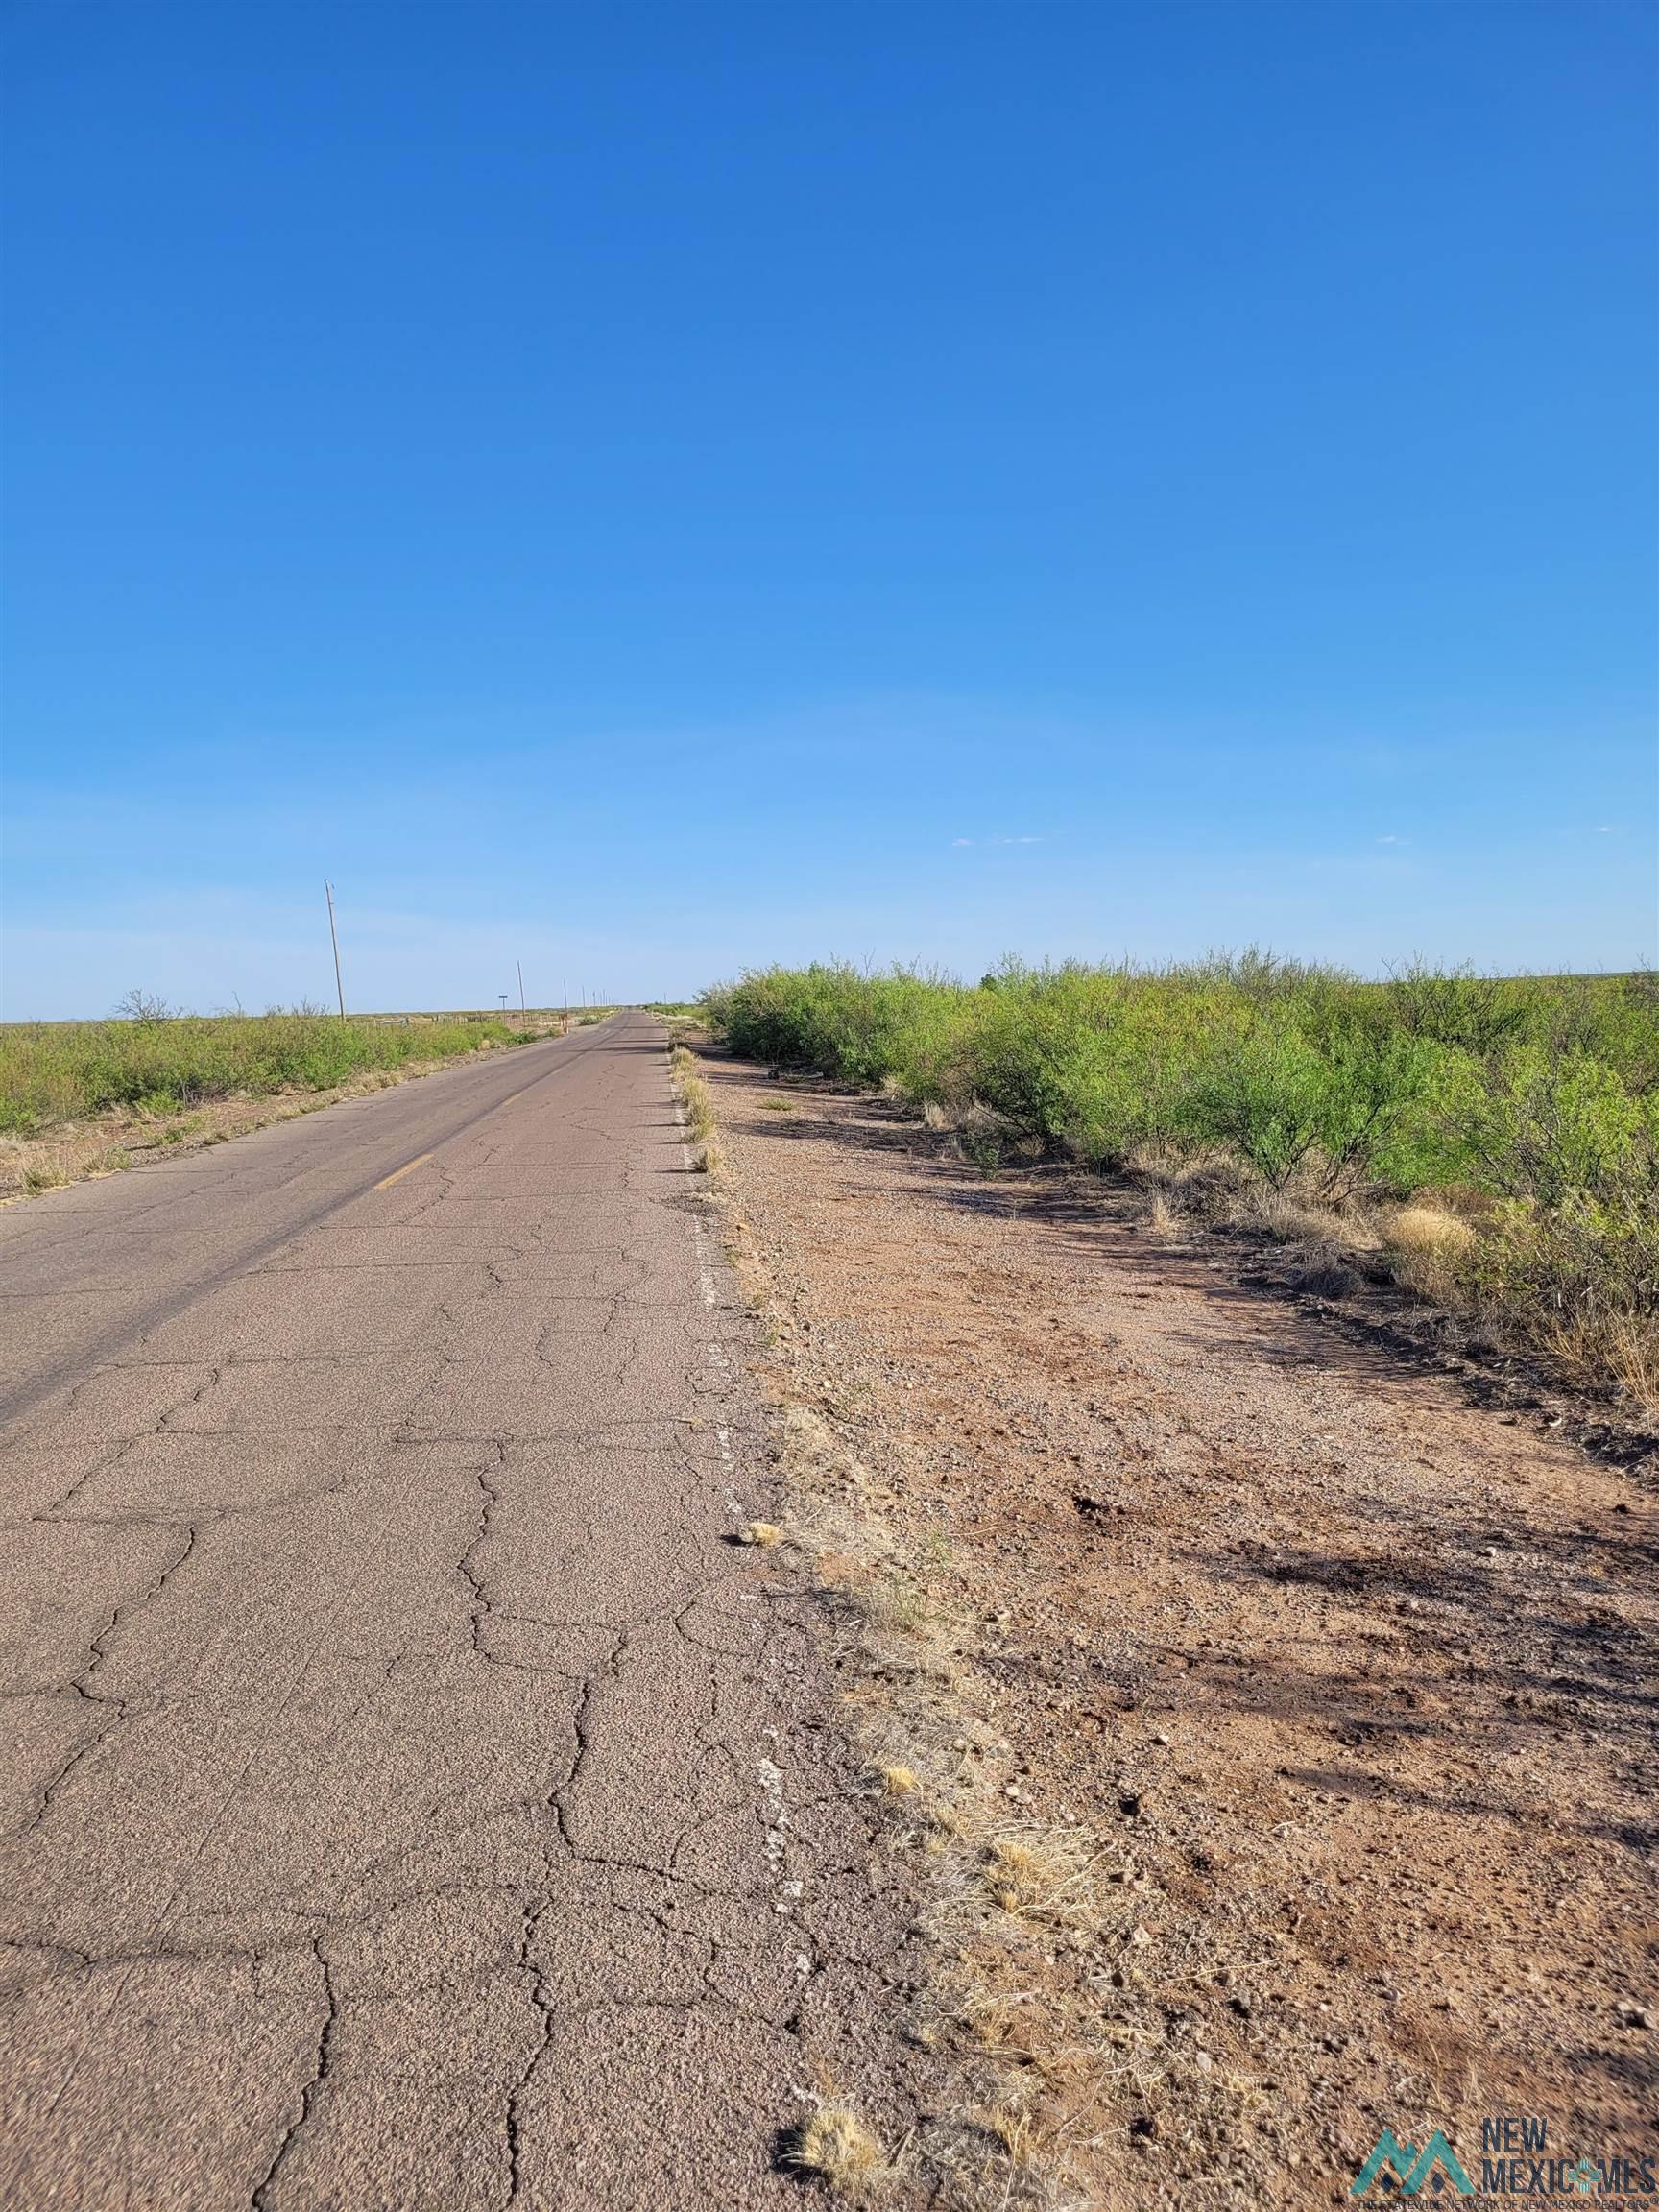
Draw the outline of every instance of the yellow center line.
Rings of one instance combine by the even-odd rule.
[[[387,1189],[417,1167],[432,1160],[436,1155],[429,1151],[411,1160],[374,1184],[373,1188],[376,1190]],[[526,1095],[529,1087],[525,1087],[501,1099],[492,1111],[497,1111]]]
[[[413,1159],[376,1183],[373,1189],[379,1190],[387,1189],[415,1168],[431,1160],[435,1156],[431,1151]]]

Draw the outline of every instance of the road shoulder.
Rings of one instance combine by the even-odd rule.
[[[952,2158],[972,2140],[1012,2201],[1329,2202],[1346,2191],[1382,2128],[1420,2142],[1438,2126],[1469,2149],[1490,2111],[1539,2113],[1567,2152],[1648,2147],[1651,2038],[1641,1980],[1652,1925],[1652,1755],[1643,1726],[1655,1646],[1653,1503],[1633,1478],[1536,1424],[1474,1406],[1453,1384],[1238,1284],[1205,1252],[1065,1202],[1035,1177],[983,1178],[881,1103],[764,1081],[756,1069],[709,1060],[731,1242],[770,1332],[765,1375],[792,1486],[785,1529],[844,1631],[850,1715],[896,1801],[895,1835],[928,1892],[940,1972],[915,2025],[958,2069]]]

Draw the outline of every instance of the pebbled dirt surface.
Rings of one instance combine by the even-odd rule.
[[[1483,1407],[1459,1383],[1239,1281],[1215,1242],[1161,1240],[1099,1185],[1040,1172],[984,1176],[883,1103],[775,1082],[718,1057],[709,1062],[732,1203],[771,1306],[774,1389],[812,1409],[870,1475],[862,1495],[957,1653],[952,1708],[931,1719],[983,1802],[1007,1801],[1032,1828],[1085,1840],[1093,1893],[1061,1914],[981,1909],[966,1975],[942,2000],[961,2054],[998,2060],[1007,2100],[1024,2113],[1008,2200],[1118,2205],[1338,2204],[1383,2127],[1419,2145],[1442,2127],[1479,2179],[1482,2121],[1502,2113],[1543,2117],[1551,2156],[1659,2154],[1655,1986],[1659,1958],[1654,1467],[1600,1465],[1570,1442],[1571,1407]]]
[[[835,1730],[805,1591],[776,1560],[728,1541],[771,1497],[764,1433],[743,1367],[752,1333],[686,1166],[656,1023],[630,1016],[204,1152],[55,1194],[0,1217],[8,1430],[0,1455],[5,1705],[0,2198],[13,2206],[393,2209],[760,2207],[801,2200],[776,2161],[781,2135],[835,2086],[897,2136],[914,2108],[887,2021],[919,1968],[902,1872],[871,1846],[875,1816]]]

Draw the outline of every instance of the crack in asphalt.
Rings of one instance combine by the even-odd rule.
[[[0,1422],[13,1423],[60,1396],[71,1372],[96,1367],[123,1344],[158,1327],[230,1282],[258,1270],[273,1254],[360,1203],[366,1184],[390,1162],[373,1150],[373,1135],[350,1108],[378,1103],[373,1098],[344,1103],[330,1115],[308,1116],[255,1131],[231,1148],[222,1166],[211,1152],[151,1165],[116,1181],[47,1194],[28,1212],[10,1214],[0,1246],[13,1241],[27,1263],[126,1229],[174,1206],[171,1194],[144,1202],[150,1177],[187,1182],[208,1193],[227,1192],[233,1214],[239,1190],[286,1146],[301,1162],[292,1173],[255,1190],[258,1201],[298,1193],[318,1169],[310,1155],[335,1138],[350,1164],[367,1151],[362,1173],[341,1193],[331,1189],[271,1231],[260,1229],[222,1264],[210,1263],[153,1299],[140,1314],[123,1314],[107,1334],[80,1342],[67,1356],[49,1351],[34,1363],[29,1382],[0,1397]],[[483,1064],[444,1071],[416,1086],[378,1095],[397,1108],[396,1124],[463,1097],[468,1103],[423,1124],[434,1143],[453,1140],[507,1102],[487,1094],[522,1069]],[[572,1072],[607,1044],[598,1032],[588,1041],[563,1045],[563,1054],[512,1094],[516,1099]],[[60,1220],[66,1214],[85,1224],[60,1237],[36,1229],[37,1222]]]
[[[250,2200],[253,2212],[268,2212],[270,2194],[313,2111],[329,2075],[334,2036],[340,2017],[339,2002],[329,1962],[318,1939],[313,1947],[323,1985],[324,2010],[317,2040],[313,2072],[301,2092],[299,2110],[281,2137],[263,2177],[253,2186]]]
[[[600,2207],[785,2204],[767,2134],[790,2117],[786,2082],[830,2047],[850,2073],[874,2064],[883,1967],[899,1941],[869,1868],[869,1831],[802,1677],[801,1592],[727,1540],[770,1493],[765,1426],[742,1381],[740,1307],[717,1283],[701,1204],[686,1212],[660,1046],[625,1022],[548,1100],[517,1099],[446,1147],[431,1181],[334,1205],[178,1299],[31,1424],[25,1472],[75,1438],[74,1479],[0,1526],[33,1542],[81,1545],[60,1571],[73,1641],[21,1647],[9,1696],[46,1728],[90,1716],[23,1784],[0,1878],[10,1876],[8,2002],[64,2013],[66,2063],[29,2086],[15,2149],[0,2152],[11,2189],[110,2207],[130,2198],[136,2145],[217,2160],[200,2202],[356,2207],[349,2157],[365,2130],[400,2201],[422,2201],[431,2176],[396,2165],[421,2131],[404,2075],[474,2150],[457,2205],[541,2201],[555,2156],[578,2153]],[[164,2094],[137,2110],[118,2083],[156,2018],[196,2087],[170,2119]],[[614,2156],[655,2097],[674,2194],[641,2196]],[[359,2008],[399,2018],[428,1999],[391,2076],[351,2032]],[[324,1347],[331,1325],[393,1339],[365,1348],[290,1350],[255,1335],[269,1295],[282,1330]],[[747,2118],[721,2118],[688,2038],[706,2038]],[[485,2021],[501,2047],[490,2091],[462,2090]],[[168,1358],[162,1329],[188,1308],[187,1339],[212,1357]],[[593,2059],[610,2037],[645,2038],[652,2062]],[[236,1174],[219,1166],[188,1189],[236,1204]],[[293,2057],[250,2069],[259,2029]],[[214,1334],[223,1293],[238,1337]]]
[[[77,1744],[41,1787],[34,1809],[17,1832],[24,1836],[42,1826],[60,1791],[87,1758],[100,1749],[112,1734],[132,1717],[132,1701],[119,1694],[102,1691],[94,1685],[108,1657],[108,1641],[118,1628],[149,1609],[159,1599],[177,1574],[194,1554],[198,1539],[197,1525],[187,1525],[184,1545],[133,1603],[114,1606],[105,1625],[89,1640],[87,1664],[58,1694],[69,1694],[106,1711],[108,1715],[91,1735]]]

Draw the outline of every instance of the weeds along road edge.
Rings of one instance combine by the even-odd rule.
[[[1659,976],[1485,977],[1413,968],[1384,982],[1249,953],[1158,971],[1070,964],[1034,969],[1012,962],[973,989],[902,968],[876,974],[834,964],[757,970],[706,994],[705,1019],[739,1056],[891,1092],[945,1127],[983,1165],[1051,1155],[1143,1179],[1173,1213],[1277,1231],[1379,1265],[1429,1300],[1458,1309],[1641,1410],[1659,1409]]]

